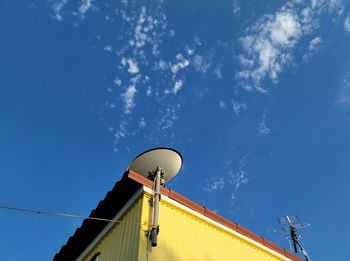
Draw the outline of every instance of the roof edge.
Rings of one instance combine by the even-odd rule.
[[[161,186],[160,190],[161,194],[187,207],[224,226],[235,231],[240,234],[282,255],[294,261],[305,261],[305,260],[280,247],[279,246],[247,229],[242,226],[227,219],[223,217],[211,210],[194,202],[182,195],[170,189]],[[155,183],[143,176],[131,170],[124,174],[129,178],[151,189],[153,189],[154,184]]]

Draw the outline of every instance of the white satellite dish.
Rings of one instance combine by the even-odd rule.
[[[175,177],[181,168],[183,163],[182,157],[180,153],[173,149],[164,147],[154,148],[146,151],[142,153],[133,159],[129,165],[127,170],[131,170],[139,174],[148,178],[152,172],[156,171],[158,167],[162,169],[165,175],[164,178],[165,181],[168,181]]]
[[[129,165],[127,170],[131,170],[153,181],[154,181],[153,196],[153,216],[151,228],[149,232],[149,238],[151,242],[152,247],[157,246],[157,236],[159,232],[159,226],[158,222],[159,214],[160,190],[160,186],[171,179],[176,176],[182,166],[183,162],[181,154],[175,150],[170,148],[160,147],[162,148],[154,148],[149,150],[142,153],[131,161]]]

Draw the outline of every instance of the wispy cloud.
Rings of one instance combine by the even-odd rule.
[[[338,14],[342,13],[343,7],[343,1],[339,0],[312,0],[311,3],[306,1],[302,1],[289,0],[277,12],[260,17],[246,32],[245,36],[241,37],[240,42],[244,52],[237,56],[242,68],[237,74],[238,85],[247,90],[251,90],[255,89],[261,92],[268,92],[266,84],[267,79],[274,83],[278,82],[280,73],[288,66],[292,64],[295,47],[301,42],[302,37],[311,33],[319,26],[319,17],[325,10]],[[322,39],[316,37],[310,43],[308,53],[303,59],[309,59],[316,50]]]
[[[123,99],[124,107],[124,113],[129,114],[131,113],[131,111],[135,105],[134,100],[135,95],[137,91],[135,86],[133,85],[132,85],[128,87],[125,92],[121,95]]]
[[[86,14],[89,10],[93,9],[93,0],[81,0],[79,4],[73,1],[67,0],[47,0],[51,5],[51,10],[52,8],[54,15],[53,13],[52,18],[60,22],[64,19],[64,16],[68,15],[72,15],[77,16],[81,19],[84,19]],[[69,6],[76,4],[78,5],[74,6],[78,9],[76,10],[65,11],[65,8],[66,10],[69,3]]]
[[[303,60],[305,61],[309,61],[312,56],[318,51],[319,47],[322,42],[322,41],[321,37],[314,37],[309,43],[308,52],[304,55],[303,56]]]
[[[138,64],[136,60],[132,58],[128,58],[128,59],[124,57],[121,59],[121,63],[124,67],[127,66],[127,71],[132,74],[136,74],[140,71],[139,70]]]
[[[144,118],[141,118],[139,121],[139,126],[140,128],[144,128],[146,126],[146,122]]]
[[[241,83],[243,88],[250,90],[254,88],[262,92],[266,92],[268,90],[262,87],[261,81],[266,77],[269,77],[272,81],[277,82],[279,73],[280,73],[284,65],[290,62],[291,58],[291,50],[298,41],[301,35],[301,24],[293,9],[280,11],[273,15],[268,15],[264,17],[250,29],[250,33],[244,37],[240,39],[240,41],[245,52],[245,56],[241,56],[241,64],[245,69],[238,73],[238,79],[243,80]]]
[[[183,55],[180,53],[179,52],[176,56],[176,64],[175,62],[172,66],[171,64],[171,72],[174,74],[176,74],[181,70],[185,68],[190,64],[189,60],[185,59]]]
[[[106,23],[106,28],[114,28],[115,35],[104,36],[102,30],[96,38],[98,43],[93,46],[116,57],[116,74],[114,78],[109,78],[110,82],[107,88],[108,97],[104,104],[108,109],[107,116],[103,118],[115,136],[116,144],[121,144],[123,139],[141,132],[140,130],[149,126],[155,126],[154,133],[148,136],[160,138],[164,136],[171,137],[172,129],[178,117],[178,113],[184,100],[180,94],[184,89],[186,78],[186,74],[189,70],[203,74],[210,72],[215,74],[217,78],[221,78],[221,71],[218,64],[212,63],[211,56],[208,52],[204,55],[200,51],[207,50],[206,42],[195,35],[187,41],[183,41],[164,56],[161,50],[168,49],[169,43],[174,41],[176,33],[168,24],[167,17],[163,7],[163,0],[154,0],[146,4],[135,0],[122,0],[122,3],[112,2],[105,3],[93,0],[80,0],[76,1],[64,0],[48,0],[57,20],[62,20],[68,17],[73,18],[73,25],[77,26],[86,19],[91,19],[86,15],[94,9],[96,17],[101,16],[99,21]],[[143,117],[140,121],[140,115],[144,115],[144,107],[145,103],[152,112],[152,118]],[[198,88],[193,94],[205,94],[209,88]],[[128,130],[129,126],[139,126],[138,130]],[[115,113],[113,118],[110,113]]]
[[[335,12],[339,15],[343,13],[344,7],[344,0],[311,0],[311,7],[314,9],[322,11],[323,9],[327,9],[330,12]]]
[[[350,14],[348,14],[345,19],[344,24],[344,29],[348,32],[350,32]]]
[[[113,51],[111,45],[108,45],[104,47],[104,50],[108,52],[112,52]]]
[[[232,104],[232,108],[236,116],[239,116],[241,111],[242,110],[246,110],[247,106],[245,103],[241,103],[237,101],[232,100],[231,102]]]
[[[158,125],[157,129],[159,133],[161,133],[165,134],[164,131],[169,129],[173,126],[175,121],[178,119],[177,112],[180,107],[180,103],[176,106],[171,108],[166,108],[165,110],[161,110],[160,109],[159,114],[162,115],[158,123]]]
[[[60,1],[55,1],[51,2],[51,7],[54,13],[53,18],[58,21],[62,21],[63,19],[63,17],[62,12],[64,7],[68,4],[70,0],[58,0]]]
[[[229,171],[229,177],[230,175],[229,183],[233,184],[234,186],[233,190],[231,194],[231,199],[234,200],[236,199],[237,195],[238,192],[241,186],[247,183],[248,183],[249,179],[248,178],[248,174],[246,170],[245,170],[248,163],[248,157],[246,154],[239,159],[239,166],[238,171],[234,172],[233,171]]]
[[[220,67],[218,67],[214,69],[213,72],[217,79],[221,79],[222,77],[222,72]]]
[[[226,109],[226,103],[224,101],[220,100],[219,103],[219,107],[222,109]]]
[[[85,15],[89,10],[92,6],[92,4],[93,0],[83,0],[81,4],[78,9],[79,13],[82,19]]]
[[[114,135],[117,140],[121,138],[124,138],[126,136],[127,128],[128,123],[126,121],[122,120],[119,124],[118,128],[115,132]],[[110,127],[110,130],[112,131],[115,129],[112,127]]]
[[[183,81],[181,80],[177,80],[175,83],[174,87],[173,88],[173,93],[175,94],[181,89],[183,85]]]
[[[261,121],[259,122],[257,131],[258,133],[258,135],[266,135],[270,133],[271,131],[271,129],[267,126],[266,121],[266,115],[264,114]]]
[[[217,193],[220,191],[227,191],[232,201],[231,205],[237,197],[237,195],[241,187],[249,181],[248,174],[246,169],[248,162],[248,155],[243,155],[235,164],[232,160],[228,160],[224,163],[220,173],[222,175],[210,178],[205,180],[205,184],[203,190],[209,193]]]
[[[213,180],[206,180],[206,184],[203,191],[212,192],[216,190],[220,190],[224,188],[225,184],[226,183],[224,178],[222,177],[218,178],[214,178]]]
[[[348,109],[350,108],[350,62],[349,60],[345,66],[341,81],[341,84],[337,99],[337,102],[336,102],[338,106],[343,108]]]
[[[238,0],[234,0],[232,4],[232,10],[235,15],[239,14],[240,12],[240,4]]]
[[[197,54],[193,57],[193,61],[192,63],[195,70],[204,74],[205,74],[210,67],[211,66],[210,61],[204,60],[206,59],[202,56]]]

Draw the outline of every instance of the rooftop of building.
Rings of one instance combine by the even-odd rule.
[[[143,186],[150,188],[152,189],[154,182],[130,170],[123,175],[122,179],[115,184],[112,190],[107,193],[104,199],[100,201],[97,207],[90,213],[89,217],[101,218],[110,220],[114,218],[133,195]],[[192,201],[180,194],[170,189],[161,186],[161,194],[165,196],[222,225],[237,232],[238,233],[292,260],[299,261],[304,261],[301,258],[280,247],[266,239],[241,226],[200,205]],[[102,231],[108,224],[107,222],[89,219],[85,219],[82,224],[61,248],[59,252],[54,256],[53,261],[65,261],[76,260],[79,256]]]

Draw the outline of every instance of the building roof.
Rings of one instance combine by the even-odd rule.
[[[112,190],[107,193],[104,199],[100,201],[97,207],[90,213],[89,217],[96,217],[106,219],[113,219],[133,195],[143,186],[152,188],[154,183],[150,180],[132,171],[127,171],[123,176],[121,180],[116,183]],[[170,189],[161,186],[161,194],[172,199],[185,206],[205,216],[210,219],[223,225],[239,233],[292,260],[299,261],[304,261],[301,258],[289,252],[264,238],[241,226],[194,202]],[[59,252],[54,256],[53,261],[70,261],[76,260],[79,256],[89,245],[108,224],[108,222],[99,221],[97,220],[85,219],[82,224],[68,240],[66,244],[62,246]]]

